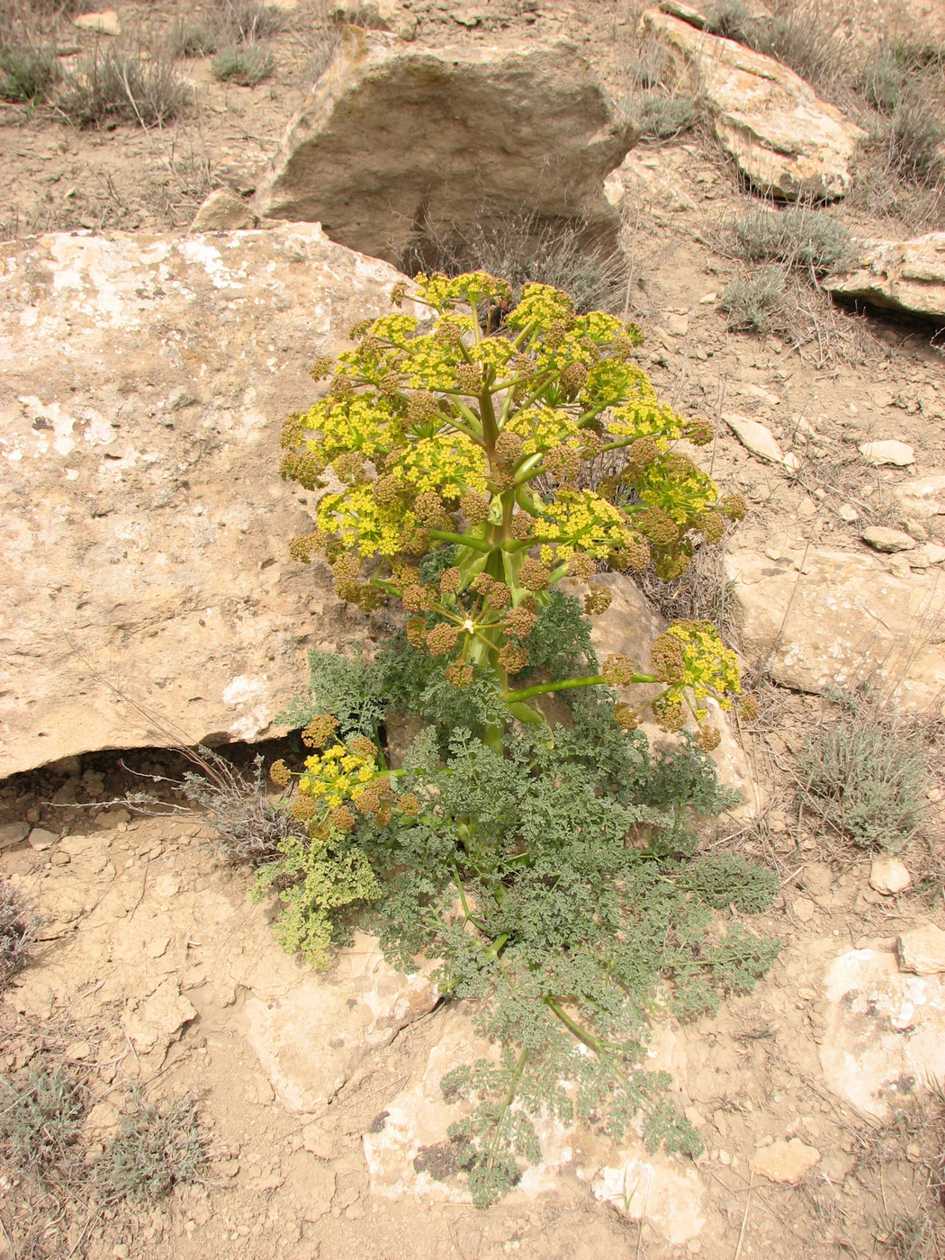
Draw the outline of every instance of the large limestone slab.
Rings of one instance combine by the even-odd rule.
[[[753,662],[767,668],[775,680],[785,686],[819,694],[840,688],[851,690],[864,683],[895,698],[896,705],[913,712],[942,711],[945,688],[945,585],[933,570],[900,577],[891,573],[877,557],[826,548],[813,548],[775,560],[746,548],[732,551],[725,560],[740,614],[742,650]]]
[[[309,520],[296,494],[278,479],[278,432],[283,417],[313,397],[306,370],[315,355],[340,343],[352,322],[384,311],[396,271],[329,242],[317,225],[287,225],[274,230],[195,236],[53,235],[0,245],[0,535],[5,563],[0,635],[0,776],[91,750],[208,739],[258,739],[272,731],[274,717],[298,687],[306,646],[337,646],[354,638],[358,621],[347,617],[320,574],[288,559],[286,544]]]
[[[331,238],[368,254],[398,262],[421,221],[473,224],[485,203],[492,212],[530,210],[547,219],[585,219],[591,232],[615,233],[618,215],[602,191],[605,177],[619,165],[635,139],[634,127],[622,117],[577,50],[567,43],[521,48],[473,47],[423,48],[348,38],[292,123],[256,203],[261,214],[282,219],[320,221]]]
[[[826,278],[822,284],[828,291],[841,296],[858,300],[879,308],[900,310],[945,323],[945,230],[901,241],[872,241],[864,243],[860,255],[849,269]]]
[[[705,1185],[697,1170],[684,1160],[647,1151],[640,1137],[633,1131],[619,1144],[585,1126],[568,1127],[555,1117],[542,1116],[535,1123],[542,1154],[538,1163],[523,1166],[522,1175],[506,1201],[517,1206],[548,1196],[558,1205],[587,1203],[587,1193],[632,1220],[645,1222],[671,1246],[682,1246],[698,1237],[705,1225]],[[448,1136],[449,1125],[469,1112],[468,1101],[445,1101],[440,1083],[449,1070],[482,1058],[495,1059],[499,1050],[478,1036],[470,1014],[461,1006],[447,1008],[438,1019],[438,1036],[412,1081],[385,1105],[362,1138],[373,1194],[382,1198],[461,1204],[470,1202],[468,1186],[459,1164],[460,1148]],[[673,1074],[674,1103],[685,1105],[686,1045],[678,1031],[665,1024],[658,1028],[645,1065],[647,1070],[668,1070]]]
[[[850,166],[855,147],[866,134],[831,105],[819,99],[807,83],[782,63],[733,41],[714,36],[670,14],[652,8],[643,15],[644,26],[669,45],[691,67],[697,87],[707,103],[719,141],[756,188],[783,199],[832,199],[844,196],[851,182]]]

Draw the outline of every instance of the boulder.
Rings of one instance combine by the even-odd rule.
[[[909,444],[896,439],[880,439],[859,444],[858,449],[868,464],[875,467],[891,466],[896,467],[909,467],[915,463],[914,449]]]
[[[866,1118],[884,1120],[929,1081],[942,1079],[945,1074],[945,983],[940,976],[903,975],[893,952],[874,948],[851,949],[835,958],[828,967],[825,985],[826,1019],[818,1053],[827,1086]]]
[[[451,224],[472,227],[487,206],[490,213],[533,211],[543,220],[582,221],[589,235],[615,239],[620,216],[604,195],[604,178],[621,163],[636,135],[572,44],[562,43],[521,48],[475,47],[410,48],[352,32],[344,42],[290,126],[271,171],[256,197],[260,216],[320,222],[330,237],[354,249],[398,263],[421,225]]]
[[[926,476],[910,477],[894,486],[892,492],[906,521],[926,527],[934,533],[945,524],[945,472],[937,472]],[[945,539],[945,529],[941,536]]]
[[[945,623],[945,589],[933,572],[915,571],[904,578],[890,574],[881,559],[867,554],[813,547],[774,559],[749,549],[735,549],[726,556],[726,567],[740,615],[742,650],[754,664],[765,667],[778,684],[817,695],[866,683],[889,692],[901,709],[915,713],[939,712],[945,683]]]
[[[860,301],[879,308],[900,310],[941,322],[945,320],[945,231],[938,231],[902,241],[866,241],[858,258],[846,269],[823,279],[823,287],[831,293]]]
[[[916,545],[915,539],[904,531],[883,526],[869,526],[862,531],[861,536],[863,541],[874,550],[882,553],[893,554],[914,549]]]
[[[84,751],[168,743],[258,739],[279,731],[274,718],[298,689],[308,647],[336,648],[360,636],[361,622],[333,597],[325,570],[300,566],[287,556],[288,539],[310,528],[302,494],[278,480],[280,421],[314,396],[306,369],[316,354],[338,348],[352,322],[384,312],[398,272],[328,241],[316,224],[209,236],[49,235],[0,245],[0,454],[0,534],[7,567],[0,631],[0,777]]]
[[[121,28],[118,15],[112,8],[104,11],[83,13],[73,18],[73,25],[81,29],[112,36],[118,36],[121,32]]]
[[[653,8],[643,13],[643,26],[664,42],[691,68],[695,87],[707,104],[718,140],[755,188],[784,200],[833,199],[844,196],[850,186],[853,151],[866,134],[831,105],[819,99],[807,83],[783,64],[736,42],[714,36],[681,19]]]
[[[870,867],[869,883],[871,888],[883,895],[895,895],[905,890],[911,883],[911,874],[900,859],[890,856],[882,856],[873,859]]]

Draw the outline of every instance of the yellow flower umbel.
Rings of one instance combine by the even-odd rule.
[[[685,705],[690,708],[697,721],[704,722],[708,712],[703,701],[710,696],[716,699],[722,709],[729,709],[741,689],[740,670],[737,655],[723,643],[716,627],[707,621],[684,620],[674,623],[654,641],[651,650],[651,668],[654,675],[668,686],[653,708],[658,720],[671,717],[673,726],[682,725],[676,719]],[[690,692],[694,703],[689,702]]]
[[[438,661],[448,682],[465,685],[486,677],[510,700],[509,675],[526,668],[528,631],[564,575],[586,580],[602,565],[672,578],[684,571],[697,545],[716,543],[741,509],[736,500],[720,500],[714,481],[674,448],[677,441],[706,442],[713,434],[706,422],[686,419],[661,400],[644,369],[633,358],[640,330],[606,311],[577,312],[569,295],[547,284],[526,284],[516,305],[508,282],[480,271],[452,277],[437,273],[417,276],[409,302],[406,285],[395,287],[396,312],[363,322],[351,330],[353,345],[334,361],[320,359],[311,374],[327,383],[327,393],[306,412],[292,415],[283,430],[283,475],[319,493],[314,530],[295,543],[298,558],[326,553],[340,597],[367,609],[396,598],[410,614],[409,642]],[[444,568],[421,561],[445,545],[453,549]],[[696,638],[687,649],[693,669],[700,658]],[[516,704],[513,716],[529,721],[525,706]]]
[[[328,812],[336,810],[350,802],[355,802],[368,785],[381,773],[374,754],[362,749],[356,751],[344,744],[337,743],[307,758],[298,785],[298,792],[323,805]]]

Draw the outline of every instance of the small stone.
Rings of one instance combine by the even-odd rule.
[[[935,925],[929,924],[904,933],[897,938],[896,949],[900,970],[918,975],[932,975],[945,971],[945,931]]]
[[[18,844],[25,840],[30,830],[29,824],[24,821],[0,823],[0,851]]]
[[[945,547],[934,543],[928,542],[909,552],[906,558],[911,568],[923,569],[945,562]]]
[[[850,503],[843,503],[838,507],[837,512],[838,516],[847,523],[853,523],[859,519],[859,513]]]
[[[102,12],[81,14],[73,19],[73,25],[81,29],[88,30],[101,34],[116,36],[120,34],[121,29],[117,13],[110,9]]]
[[[790,471],[795,472],[799,470],[800,466],[800,459],[792,452],[788,452],[783,458],[783,465]]]
[[[253,228],[256,222],[256,218],[251,209],[237,194],[226,188],[219,188],[212,191],[199,207],[190,226],[191,232],[202,232],[247,229]]]
[[[69,854],[58,850],[50,855],[50,864],[53,866],[63,866],[71,864],[71,858]]]
[[[869,879],[870,887],[884,895],[894,895],[906,889],[911,882],[910,872],[900,860],[894,857],[879,857],[872,860]]]
[[[672,313],[666,316],[665,325],[667,330],[672,336],[677,337],[687,336],[689,329],[689,317],[687,313]]]
[[[52,847],[58,841],[59,837],[50,831],[40,828],[34,828],[29,832],[28,841],[32,848],[39,851],[43,851]]]
[[[792,912],[797,919],[801,922],[809,922],[814,915],[816,908],[814,902],[805,897],[798,897],[793,903],[791,907]]]
[[[732,1163],[732,1157],[730,1153],[725,1150],[721,1149],[717,1152],[718,1161],[724,1166],[730,1166]]]
[[[66,1059],[76,1062],[80,1062],[88,1058],[91,1053],[91,1047],[87,1041],[76,1041],[67,1046],[64,1052]]]
[[[821,1157],[817,1149],[807,1145],[798,1138],[792,1138],[788,1140],[780,1139],[763,1148],[757,1149],[752,1160],[752,1169],[771,1181],[786,1184],[797,1184],[817,1164]]]
[[[777,442],[770,430],[761,423],[746,417],[729,413],[722,417],[742,444],[754,455],[763,460],[779,464],[783,463],[783,455]]]
[[[893,553],[910,550],[915,547],[915,540],[905,531],[882,526],[870,526],[862,531],[861,537],[864,542],[875,550],[886,553]]]
[[[908,444],[897,440],[890,439],[861,443],[858,448],[868,463],[874,466],[885,466],[908,467],[915,463],[914,449]]]

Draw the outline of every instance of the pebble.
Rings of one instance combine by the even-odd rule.
[[[838,516],[847,523],[853,523],[858,520],[859,514],[855,507],[848,503],[843,503],[838,507],[837,512]]]
[[[795,899],[791,907],[792,912],[797,919],[801,922],[809,922],[814,915],[816,908],[814,903],[807,898],[802,897]]]
[[[52,847],[57,841],[59,837],[50,831],[40,828],[35,827],[29,832],[28,841],[32,848],[38,851],[43,851]]]
[[[795,1137],[788,1140],[780,1139],[764,1147],[756,1149],[751,1165],[753,1170],[771,1181],[791,1185],[797,1184],[821,1159],[820,1151]]]
[[[769,429],[762,423],[740,415],[729,413],[721,417],[730,428],[744,447],[752,454],[764,461],[783,464],[783,455],[776,439]]]
[[[858,449],[868,463],[874,466],[885,466],[908,467],[915,463],[914,449],[908,444],[894,439],[888,440],[870,441],[859,444]]]
[[[886,553],[893,553],[910,550],[915,547],[915,540],[905,531],[882,526],[869,526],[861,532],[861,538],[869,546],[875,550]]]
[[[922,976],[945,972],[945,931],[931,923],[904,933],[897,938],[896,949],[900,970]]]

